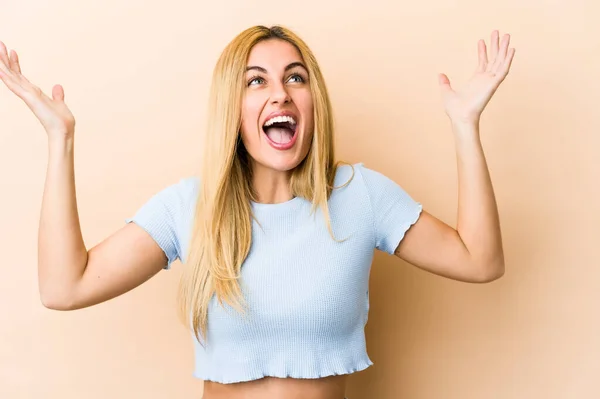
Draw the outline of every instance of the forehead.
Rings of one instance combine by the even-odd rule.
[[[301,62],[302,60],[300,53],[291,43],[280,39],[269,39],[258,43],[253,47],[249,55],[247,64],[250,66],[259,66],[264,68],[271,72],[282,70],[288,65],[293,62]]]

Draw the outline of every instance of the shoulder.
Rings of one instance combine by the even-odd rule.
[[[177,179],[168,184],[163,186],[154,192],[146,201],[140,210],[141,213],[172,215],[178,215],[188,210],[195,202],[197,196],[199,185],[199,179],[194,176],[186,176]]]
[[[357,162],[355,163],[343,163],[339,165],[336,171],[336,176],[334,180],[334,185],[336,188],[353,184],[356,184],[368,187],[374,185],[393,184],[393,181],[388,177],[382,173],[374,169],[367,167],[364,162]]]
[[[362,162],[354,163],[340,163],[337,168],[333,186],[333,193],[334,198],[344,198],[345,202],[349,201],[356,204],[360,202],[363,206],[365,200],[367,204],[373,195],[373,191],[381,190],[383,184],[385,186],[385,176],[369,168]]]
[[[199,178],[195,176],[186,176],[178,179],[165,187],[154,195],[162,197],[165,200],[179,202],[177,201],[182,201],[186,202],[195,197],[198,192],[200,184]]]
[[[401,185],[384,173],[368,167],[362,162],[340,166],[336,175],[334,187],[334,191],[338,190],[347,194],[356,200],[357,197],[366,197],[374,213],[378,213],[383,212],[390,207],[399,204],[415,208],[419,205],[404,189]]]
[[[195,176],[186,176],[179,179],[175,184],[177,188],[176,189],[180,195],[186,198],[193,197],[198,194],[198,192],[200,185],[200,181],[199,177]]]
[[[348,185],[356,181],[357,175],[360,171],[360,169],[365,169],[364,163],[360,162],[354,163],[348,163],[344,162],[337,165],[334,181],[334,186],[335,188]]]
[[[199,185],[199,180],[194,176],[180,178],[159,189],[144,202],[131,217],[126,218],[127,223],[134,222],[148,233],[164,251],[168,259],[169,265],[183,253],[182,246],[194,209],[196,195]]]

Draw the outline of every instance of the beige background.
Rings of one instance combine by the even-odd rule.
[[[76,166],[78,200],[85,240],[89,247],[115,230],[153,193],[197,169],[210,73],[221,50],[239,31],[253,24],[283,23],[304,37],[319,58],[333,97],[338,128],[338,155],[351,162],[361,161],[395,179],[431,212],[452,224],[456,216],[456,175],[453,139],[439,99],[436,74],[444,71],[457,86],[469,76],[476,64],[476,41],[496,28],[510,32],[517,51],[512,71],[486,111],[482,123],[483,140],[499,202],[506,251],[507,275],[490,285],[468,285],[430,275],[389,256],[377,253],[371,280],[371,312],[367,332],[369,353],[376,365],[352,377],[348,392],[351,399],[600,398],[600,257],[598,250],[600,215],[600,117],[600,29],[597,24],[600,8],[594,0],[510,0],[493,2],[449,0],[399,2],[299,1],[121,1],[85,2],[72,0],[0,1],[0,40],[20,52],[24,74],[48,93],[55,82],[64,85],[67,102],[77,118]],[[42,308],[38,297],[36,270],[36,234],[47,156],[45,135],[35,117],[3,86],[0,91],[0,251],[3,259],[0,283],[0,398],[201,398],[202,382],[192,378],[192,341],[175,316],[175,290],[181,269],[179,264],[128,294],[104,304],[78,312],[62,313]]]

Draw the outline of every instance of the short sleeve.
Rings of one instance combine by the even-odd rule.
[[[145,230],[154,240],[164,252],[168,260],[165,269],[169,269],[172,263],[176,260],[180,258],[179,228],[181,224],[182,210],[184,206],[184,188],[185,178],[178,182],[167,187],[155,194],[146,202],[142,205],[132,217],[125,219],[126,224],[133,222]]]
[[[422,212],[422,205],[411,197],[400,185],[381,173],[367,168],[359,163],[357,169],[362,177],[368,195],[372,213],[375,233],[375,248],[392,255],[410,227],[416,223]]]

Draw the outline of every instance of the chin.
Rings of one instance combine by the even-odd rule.
[[[261,167],[272,170],[282,172],[286,172],[290,171],[294,169],[302,163],[302,159],[299,160],[294,158],[290,158],[286,159],[277,159],[261,160],[257,162]]]

